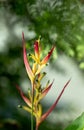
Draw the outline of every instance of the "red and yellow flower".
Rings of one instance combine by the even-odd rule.
[[[44,88],[40,87],[42,86],[41,83],[42,78],[47,74],[45,72],[41,72],[41,70],[45,67],[49,60],[51,55],[53,52],[55,48],[55,46],[53,46],[46,56],[42,59],[41,58],[41,52],[40,39],[36,40],[34,44],[34,54],[30,54],[30,56],[34,61],[33,65],[32,66],[31,68],[27,57],[27,56],[25,44],[24,33],[22,33],[22,37],[23,49],[23,57],[26,70],[28,75],[31,82],[32,88],[32,92],[28,91],[28,97],[25,96],[20,88],[21,87],[16,86],[18,90],[19,91],[21,96],[27,105],[28,106],[18,106],[21,107],[25,110],[29,112],[35,116],[36,120],[36,130],[38,130],[38,127],[43,120],[50,114],[57,104],[64,91],[68,84],[69,84],[70,80],[65,84],[61,92],[55,102],[49,109],[46,113],[43,114],[42,109],[43,109],[41,104],[40,102],[46,95],[49,91],[52,86],[53,82],[49,84],[49,83],[48,81]]]

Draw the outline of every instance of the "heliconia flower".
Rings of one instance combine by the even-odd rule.
[[[34,116],[35,116],[36,120],[36,130],[38,130],[38,128],[41,122],[45,120],[47,117],[53,110],[57,104],[61,97],[64,91],[68,84],[69,84],[70,80],[68,80],[68,81],[64,86],[58,97],[54,103],[48,110],[46,113],[42,114],[42,104],[41,106],[40,102],[47,94],[51,88],[53,84],[54,80],[52,83],[47,82],[44,88],[42,88],[42,86],[41,81],[46,74],[45,72],[41,72],[41,70],[45,67],[49,60],[51,55],[53,52],[55,48],[55,46],[52,47],[46,56],[42,59],[41,58],[41,51],[40,42],[40,38],[34,42],[34,54],[29,54],[29,55],[34,61],[33,65],[32,66],[31,68],[27,58],[27,54],[25,44],[24,33],[22,33],[22,37],[23,49],[23,57],[26,70],[30,80],[31,80],[31,84],[32,88],[30,92],[30,90],[28,90],[28,98],[24,95],[22,91],[18,85],[16,85],[16,87],[18,90],[22,98],[27,105],[28,106],[20,106],[18,107],[22,108],[30,113]]]
[[[38,71],[37,69],[36,75],[39,74],[39,73],[45,66],[50,58],[50,57],[52,53],[55,48],[55,46],[53,46],[47,55],[47,56],[44,57],[42,61],[41,60],[38,66]]]
[[[22,37],[23,47],[23,56],[24,62],[26,69],[26,70],[31,81],[32,82],[34,78],[34,75],[32,71],[28,62],[26,50],[24,37],[24,33],[22,33]]]
[[[37,125],[36,123],[37,129],[38,127],[42,121],[46,119],[47,117],[53,110],[56,106],[64,91],[68,84],[69,84],[70,80],[68,80],[68,81],[64,86],[58,97],[55,102],[45,114],[44,113],[38,121],[37,119]]]
[[[34,43],[34,47],[35,55],[34,54],[30,54],[30,56],[35,62],[36,63],[38,64],[38,69],[35,74],[36,75],[40,73],[40,72],[45,66],[50,58],[50,57],[52,53],[55,48],[55,46],[53,46],[47,55],[47,56],[44,57],[42,61],[41,62],[40,55],[40,40],[38,40]]]

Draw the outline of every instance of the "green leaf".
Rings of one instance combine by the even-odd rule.
[[[64,129],[67,130],[84,130],[84,113],[81,113],[83,114],[76,119],[66,128]]]

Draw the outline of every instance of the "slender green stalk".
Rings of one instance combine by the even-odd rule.
[[[31,112],[31,130],[33,130],[33,114]]]
[[[31,120],[31,130],[33,130],[33,105],[34,93],[34,85],[32,83],[32,107]]]

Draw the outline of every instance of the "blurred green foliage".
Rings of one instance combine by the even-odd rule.
[[[8,12],[13,16],[13,15],[17,17],[16,21],[11,24],[11,20],[8,14],[4,14],[4,17],[7,19],[6,22],[7,27],[8,25],[10,37],[9,36],[6,42],[7,42],[8,51],[6,52],[0,52],[0,128],[1,130],[14,129],[14,128],[22,130],[29,128],[30,130],[30,121],[27,114],[21,110],[18,110],[17,105],[23,103],[15,87],[15,83],[20,84],[27,78],[26,70],[25,72],[25,67],[23,66],[22,51],[22,45],[17,43],[21,43],[21,36],[19,39],[12,31],[14,26],[20,21],[24,24],[23,25],[27,24],[28,28],[27,29],[31,32],[32,30],[35,34],[35,37],[30,39],[31,38],[26,38],[28,45],[27,43],[27,48],[29,48],[32,52],[33,48],[31,45],[36,38],[40,35],[41,35],[42,39],[41,39],[43,44],[42,47],[45,51],[46,54],[46,51],[53,45],[51,44],[56,44],[57,49],[58,53],[65,54],[68,56],[73,58],[77,63],[82,70],[84,70],[84,2],[81,0],[28,0],[1,0],[0,3],[0,9],[3,7],[4,10]],[[63,128],[63,124],[56,124],[56,126],[51,128],[52,125],[46,125],[48,122],[45,121],[41,127],[38,129],[40,130],[44,128],[48,130],[56,130],[55,127],[60,130],[64,129]]]
[[[56,44],[58,52],[60,53],[60,52],[64,53],[69,56],[74,58],[77,62],[78,63],[80,68],[83,69],[84,69],[84,2],[81,0],[82,1],[76,0],[51,0],[17,0],[5,0],[3,3],[3,7],[5,4],[5,8],[11,12],[11,14],[13,14],[19,17],[19,20],[24,20],[25,18],[27,23],[28,21],[28,30],[31,31],[31,30],[35,32],[37,38],[40,34],[42,36],[43,40],[43,45],[45,48],[45,44],[47,45],[45,49],[50,45],[54,43]],[[32,42],[30,39],[30,43]]]
[[[15,0],[16,1],[9,0],[8,4],[10,5],[10,10],[14,12],[17,15],[21,17],[22,17],[23,20],[25,16],[26,17],[29,23],[28,29],[31,30],[33,30],[36,34],[36,36],[41,35],[43,38],[44,44],[44,48],[46,43],[48,47],[51,44],[55,43],[57,47],[57,49],[71,57],[75,58],[77,62],[78,62],[81,69],[83,69],[84,67],[84,66],[82,63],[82,62],[84,63],[84,5],[83,1],[75,0],[51,0],[53,1],[47,0],[17,0],[19,1]]]

